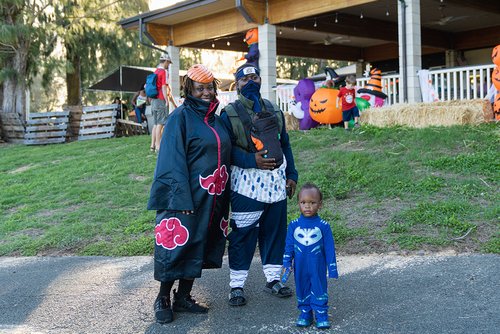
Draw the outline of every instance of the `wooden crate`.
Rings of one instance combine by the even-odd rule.
[[[78,136],[78,140],[100,139],[105,138],[110,138],[115,135],[116,121],[116,104],[112,104],[110,105],[83,107],[80,123],[80,127]]]
[[[66,137],[69,121],[69,111],[60,111],[58,112],[34,113],[29,113],[26,125],[26,130],[24,138],[24,144],[29,145],[37,145],[46,144],[63,143],[66,141]]]
[[[0,125],[2,128],[2,135],[4,139],[8,142],[15,143],[24,143],[24,136],[25,128],[23,119],[18,114],[14,112],[10,113],[0,112]]]
[[[125,136],[130,136],[143,135],[148,133],[147,126],[145,126],[139,123],[133,121],[127,120],[118,119],[117,122],[116,130],[116,134],[118,137]]]

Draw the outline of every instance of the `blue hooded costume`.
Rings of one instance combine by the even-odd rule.
[[[148,205],[148,209],[157,211],[155,233],[154,272],[155,279],[163,282],[183,278],[192,278],[201,277],[202,268],[221,268],[225,247],[229,218],[229,173],[231,149],[231,141],[225,127],[219,117],[214,114],[219,101],[209,103],[200,99],[188,96],[182,105],[175,110],[167,119],[162,139]],[[195,211],[188,216],[180,211]]]
[[[334,240],[330,226],[327,222],[321,219],[318,215],[311,217],[301,216],[289,224],[287,233],[285,251],[283,258],[283,266],[286,268],[291,268],[293,263],[298,309],[304,313],[308,313],[312,310],[316,311],[317,318],[322,316],[323,320],[327,320],[328,301],[327,282],[326,273],[331,278],[338,278]]]

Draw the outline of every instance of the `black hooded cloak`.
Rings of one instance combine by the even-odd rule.
[[[210,103],[188,95],[182,105],[173,111],[167,120],[163,134],[148,205],[148,209],[157,210],[155,232],[154,275],[156,280],[167,281],[182,278],[192,278],[201,277],[202,268],[221,268],[225,247],[229,217],[230,161],[231,143],[229,135],[222,122],[215,114],[219,101]],[[187,216],[180,211],[195,211]]]

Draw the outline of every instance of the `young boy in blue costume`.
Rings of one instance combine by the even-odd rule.
[[[330,323],[328,319],[328,298],[326,273],[331,278],[338,278],[334,240],[330,225],[319,217],[318,212],[322,205],[322,193],[316,185],[307,182],[301,188],[298,195],[299,208],[301,213],[300,217],[289,224],[287,234],[285,251],[283,259],[283,266],[285,270],[293,270],[295,279],[297,300],[300,313],[296,323],[297,327],[306,327],[312,324],[314,310],[316,321],[316,327],[320,329],[330,328]]]

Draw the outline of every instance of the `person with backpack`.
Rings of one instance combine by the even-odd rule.
[[[169,112],[169,106],[168,101],[172,102],[175,108],[178,108],[171,94],[171,90],[168,83],[169,79],[168,67],[172,62],[170,56],[166,53],[161,55],[159,60],[160,62],[155,72],[147,77],[145,86],[146,94],[151,100],[151,109],[153,117],[153,126],[151,136],[151,141],[150,150],[155,152],[159,151],[163,129],[165,123]]]
[[[221,117],[231,137],[232,146],[231,161],[231,216],[230,223],[231,231],[228,235],[228,250],[230,273],[230,283],[229,306],[244,306],[247,300],[243,290],[253,256],[258,242],[264,272],[267,282],[263,290],[277,297],[290,297],[293,291],[280,282],[280,276],[287,230],[287,197],[292,198],[295,192],[298,174],[295,168],[293,155],[285,125],[284,115],[277,105],[261,97],[260,91],[261,81],[259,69],[254,65],[246,63],[237,69],[235,75],[238,97],[236,101],[227,105],[221,113]]]
[[[160,282],[160,289],[154,304],[156,322],[163,324],[172,322],[176,312],[195,313],[207,313],[208,308],[192,299],[191,292],[195,278],[201,277],[202,269],[221,268],[225,248],[229,217],[229,174],[231,150],[231,140],[225,126],[216,112],[219,102],[216,97],[217,87],[220,83],[204,65],[196,64],[189,69],[183,81],[184,102],[168,117],[158,157],[148,204],[148,210],[156,210],[155,242],[154,249],[154,278]],[[179,288],[173,291],[173,299],[171,304],[171,290],[176,280]]]

